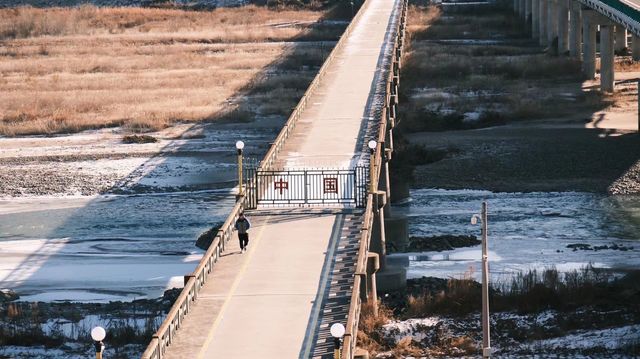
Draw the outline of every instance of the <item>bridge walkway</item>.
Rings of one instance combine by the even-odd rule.
[[[330,358],[332,346],[328,339],[328,326],[335,321],[346,323],[358,249],[358,239],[363,213],[361,209],[262,208],[247,213],[253,224],[248,252],[241,254],[235,234],[212,272],[162,358]],[[398,0],[367,0],[353,30],[323,79],[276,160],[274,167],[290,168],[316,166],[335,168],[346,168],[369,159],[364,145],[370,134],[377,130],[374,119],[382,110],[386,77],[393,50],[393,34],[402,3]]]

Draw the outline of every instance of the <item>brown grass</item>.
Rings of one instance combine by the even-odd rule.
[[[297,50],[293,45],[282,42],[313,35],[334,40],[341,31],[340,27],[311,26],[326,12],[303,10],[273,10],[252,6],[203,12],[160,9],[122,8],[101,8],[83,6],[79,8],[36,9],[27,7],[0,10],[0,70],[0,134],[9,136],[48,133],[71,132],[110,126],[121,126],[140,131],[161,129],[179,121],[211,120],[229,111],[227,101],[231,96],[258,83],[255,76],[295,51],[297,57],[289,63],[280,64],[293,71],[307,60],[314,66],[320,65],[325,54],[309,43],[307,53]],[[295,84],[295,78],[285,84],[294,86],[291,95],[295,97],[311,76],[305,72]],[[264,110],[268,113],[279,112],[273,106]]]
[[[323,12],[303,10],[272,10],[263,7],[249,6],[238,8],[221,8],[211,11],[189,11],[170,9],[126,8],[100,8],[90,5],[84,5],[77,8],[55,8],[43,9],[27,7],[0,9],[0,39],[66,35],[100,35],[162,33],[181,33],[185,36],[206,33],[210,42],[239,42],[289,39],[300,31],[302,27],[294,24],[317,20]],[[280,26],[292,22],[291,26]]]
[[[557,117],[592,112],[609,106],[611,101],[599,93],[595,96],[581,89],[583,79],[579,62],[567,57],[555,57],[545,54],[542,48],[520,41],[527,33],[512,13],[499,8],[471,14],[456,14],[452,16],[442,16],[441,10],[436,7],[412,4],[408,13],[409,46],[404,59],[401,76],[404,80],[399,90],[403,106],[399,107],[400,132],[459,130],[500,125],[513,121]],[[436,42],[432,40],[496,40],[504,41],[487,45],[482,42]]]
[[[389,322],[393,319],[393,314],[392,310],[379,302],[378,315],[374,315],[373,306],[369,303],[363,303],[361,307],[361,314],[358,329],[357,346],[366,350],[373,355],[383,350],[381,337],[379,331],[381,327]]]

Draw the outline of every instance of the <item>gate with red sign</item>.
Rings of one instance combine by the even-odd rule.
[[[249,203],[255,205],[345,205],[357,207],[364,207],[368,185],[368,167],[359,167],[351,169],[303,169],[281,170],[253,170],[248,179],[248,189]]]

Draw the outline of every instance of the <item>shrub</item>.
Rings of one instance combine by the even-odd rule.
[[[158,139],[152,136],[148,135],[127,135],[123,137],[123,143],[130,144],[136,144],[153,143],[158,142]]]

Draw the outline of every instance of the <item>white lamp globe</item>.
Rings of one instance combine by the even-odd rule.
[[[374,140],[370,140],[368,143],[368,148],[372,150],[374,150],[377,146],[377,142]]]
[[[333,338],[341,338],[344,336],[345,332],[345,326],[340,323],[334,323],[330,328],[330,332]]]
[[[235,146],[238,150],[242,150],[243,149],[245,145],[243,141],[237,141],[235,145]]]
[[[101,341],[105,338],[106,334],[106,333],[105,329],[99,326],[95,327],[91,330],[91,336],[94,341]]]

